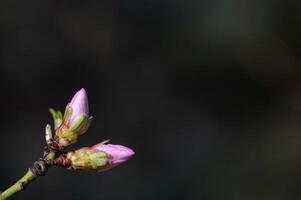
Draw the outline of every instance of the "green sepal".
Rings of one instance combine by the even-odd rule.
[[[69,124],[69,121],[73,112],[73,110],[71,106],[70,107],[68,103],[65,110],[63,121],[64,119],[64,124]]]
[[[54,126],[55,130],[61,125],[63,120],[63,116],[61,112],[62,111],[56,110],[58,111],[53,110],[55,109],[49,108],[49,112],[50,112],[53,118],[54,122]]]
[[[78,137],[81,133],[81,131],[86,125],[86,124],[88,121],[89,120],[87,115],[83,114],[79,116],[74,123],[69,129],[62,132],[61,137],[68,139],[71,143],[77,142],[76,141]]]
[[[88,151],[82,154],[77,151],[75,151],[71,157],[72,164],[72,168],[76,170],[88,170],[95,169],[97,170],[107,165],[108,161],[107,155],[103,152],[89,152],[89,149]]]
[[[75,121],[71,127],[70,127],[69,131],[74,132],[78,132],[80,130],[85,126],[86,126],[87,123],[89,119],[87,115],[85,114],[81,114]]]
[[[108,162],[107,155],[105,153],[101,152],[96,152],[98,153],[94,153],[90,155],[90,161],[92,170],[93,169],[98,169],[105,166],[105,164],[106,166]]]
[[[68,130],[63,133],[61,138],[64,139],[66,139],[68,142],[69,143],[68,146],[76,142],[77,142],[78,134],[75,134],[77,133],[69,130]]]
[[[83,132],[83,133],[87,131],[91,124],[93,118],[91,115],[87,120],[87,121],[83,127],[81,128],[81,132]]]

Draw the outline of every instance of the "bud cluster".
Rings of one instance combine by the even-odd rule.
[[[54,119],[55,135],[53,137],[50,125],[46,125],[46,141],[50,149],[60,152],[64,149],[77,141],[80,135],[84,134],[90,126],[92,118],[89,114],[88,98],[86,92],[83,88],[74,95],[71,101],[67,104],[64,115],[59,111],[49,109]],[[132,156],[134,155],[134,151],[126,147],[121,145],[107,144],[108,141],[104,141],[91,147],[84,147],[61,155],[53,162],[58,166],[64,167],[68,169],[79,170],[93,170],[104,171],[122,163],[128,160]]]

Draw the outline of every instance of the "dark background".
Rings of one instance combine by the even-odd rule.
[[[111,139],[112,143],[125,145],[135,149],[136,155],[129,162],[104,173],[67,171],[61,168],[51,168],[46,176],[32,183],[25,192],[18,193],[11,199],[38,199],[51,200],[55,199],[140,200],[281,200],[296,200],[301,198],[301,67],[301,1],[243,0],[108,0],[103,1],[1,0],[0,5],[0,88],[1,92],[0,141],[0,189],[4,189],[16,181],[41,155],[44,144],[44,126],[53,122],[47,109],[51,107],[62,110],[77,90],[84,86],[88,93],[91,113],[94,117],[91,127],[71,149],[95,144],[105,139]]]

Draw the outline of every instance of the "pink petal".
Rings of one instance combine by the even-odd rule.
[[[121,145],[107,144],[100,143],[92,147],[92,149],[96,149],[94,150],[105,152],[109,157],[109,164],[115,166],[122,163],[126,161],[136,153],[131,149],[127,147]]]
[[[73,110],[70,120],[71,125],[80,115],[85,114],[88,116],[89,115],[89,111],[88,100],[87,94],[84,88],[83,88],[77,92],[74,96],[69,104]]]

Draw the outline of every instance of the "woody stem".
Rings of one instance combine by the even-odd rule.
[[[14,184],[0,194],[0,200],[5,200],[12,196],[18,192],[24,190],[27,185],[28,185],[35,180],[38,176],[42,176],[45,175],[49,167],[52,166],[52,162],[56,157],[56,153],[53,151],[49,151],[44,157],[44,158],[39,161],[35,162],[32,168],[29,168],[25,175]]]

